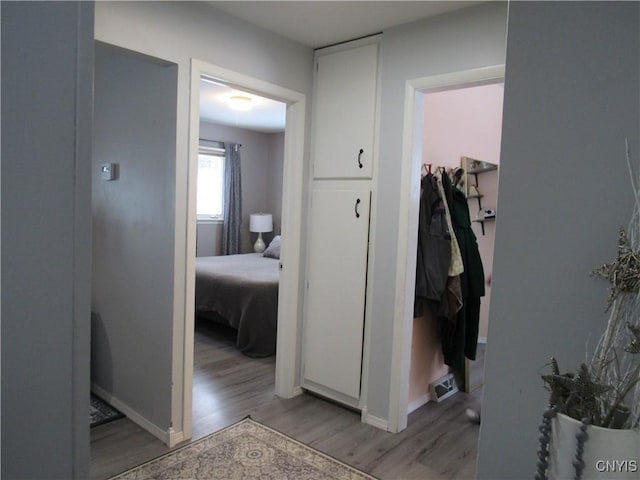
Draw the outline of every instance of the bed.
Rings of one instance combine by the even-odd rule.
[[[278,301],[279,263],[277,258],[264,257],[262,253],[244,254],[196,258],[196,274],[195,305],[196,315],[225,324],[237,330],[236,348],[248,356],[259,357],[269,356],[275,354]]]

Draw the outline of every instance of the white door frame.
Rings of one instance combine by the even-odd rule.
[[[302,202],[306,96],[301,93],[209,63],[192,59],[191,70],[188,180],[187,191],[188,200],[187,210],[186,267],[185,271],[184,342],[174,348],[174,365],[182,360],[182,368],[174,368],[173,396],[176,409],[174,418],[181,419],[182,435],[178,434],[173,444],[192,437],[192,404],[194,345],[195,285],[196,231],[197,224],[196,207],[196,190],[199,135],[199,122],[200,76],[204,75],[217,79],[231,87],[243,89],[287,104],[283,173],[281,268],[278,301],[278,320],[275,383],[275,394],[281,397],[289,398],[302,393],[296,374],[299,306],[298,285],[300,285]]]
[[[422,131],[417,131],[417,126],[421,126],[424,109],[422,101],[425,93],[500,82],[504,80],[504,64],[408,80],[405,87],[400,199],[396,281],[394,312],[391,376],[389,404],[389,431],[400,432],[407,427],[409,383],[415,285],[415,278],[420,190]]]

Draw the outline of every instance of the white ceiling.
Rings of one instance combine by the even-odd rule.
[[[381,32],[391,27],[467,7],[480,1],[365,1],[239,1],[207,1],[209,5],[248,22],[312,48],[318,48]],[[248,112],[230,111],[225,100],[234,93],[230,88],[201,81],[201,96],[200,100],[201,118],[206,121],[264,132],[284,131],[286,106],[281,103],[248,94],[241,94],[253,98],[254,108]]]
[[[377,33],[394,26],[460,9],[480,2],[476,1],[365,1],[335,1],[208,1],[210,5],[242,19],[312,48],[322,47]]]
[[[286,104],[231,88],[227,86],[207,80],[201,79],[200,86],[200,119],[212,123],[226,125],[266,133],[281,132],[285,130],[286,112]],[[229,98],[236,95],[251,98],[251,109],[247,111],[238,111],[230,108],[228,102]]]

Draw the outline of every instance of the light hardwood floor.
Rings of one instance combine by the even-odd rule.
[[[474,479],[479,426],[468,421],[464,414],[465,408],[480,408],[481,388],[470,394],[460,392],[440,403],[430,402],[410,415],[408,428],[399,434],[388,433],[360,422],[360,414],[308,394],[285,400],[274,396],[274,358],[250,359],[234,349],[231,331],[198,322],[196,329],[194,377],[193,440],[206,436],[249,415],[256,420],[381,479]],[[91,429],[91,479],[102,480],[169,451],[162,443],[126,418]]]

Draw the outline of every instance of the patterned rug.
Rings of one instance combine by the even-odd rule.
[[[160,479],[223,480],[354,480],[358,479],[375,480],[375,478],[343,463],[247,417],[233,425],[186,446],[168,453],[156,459],[116,476],[111,479],[126,480]]]
[[[90,401],[90,427],[92,428],[96,426],[101,425],[116,419],[124,417],[122,413],[112,407],[93,394],[91,394]]]

